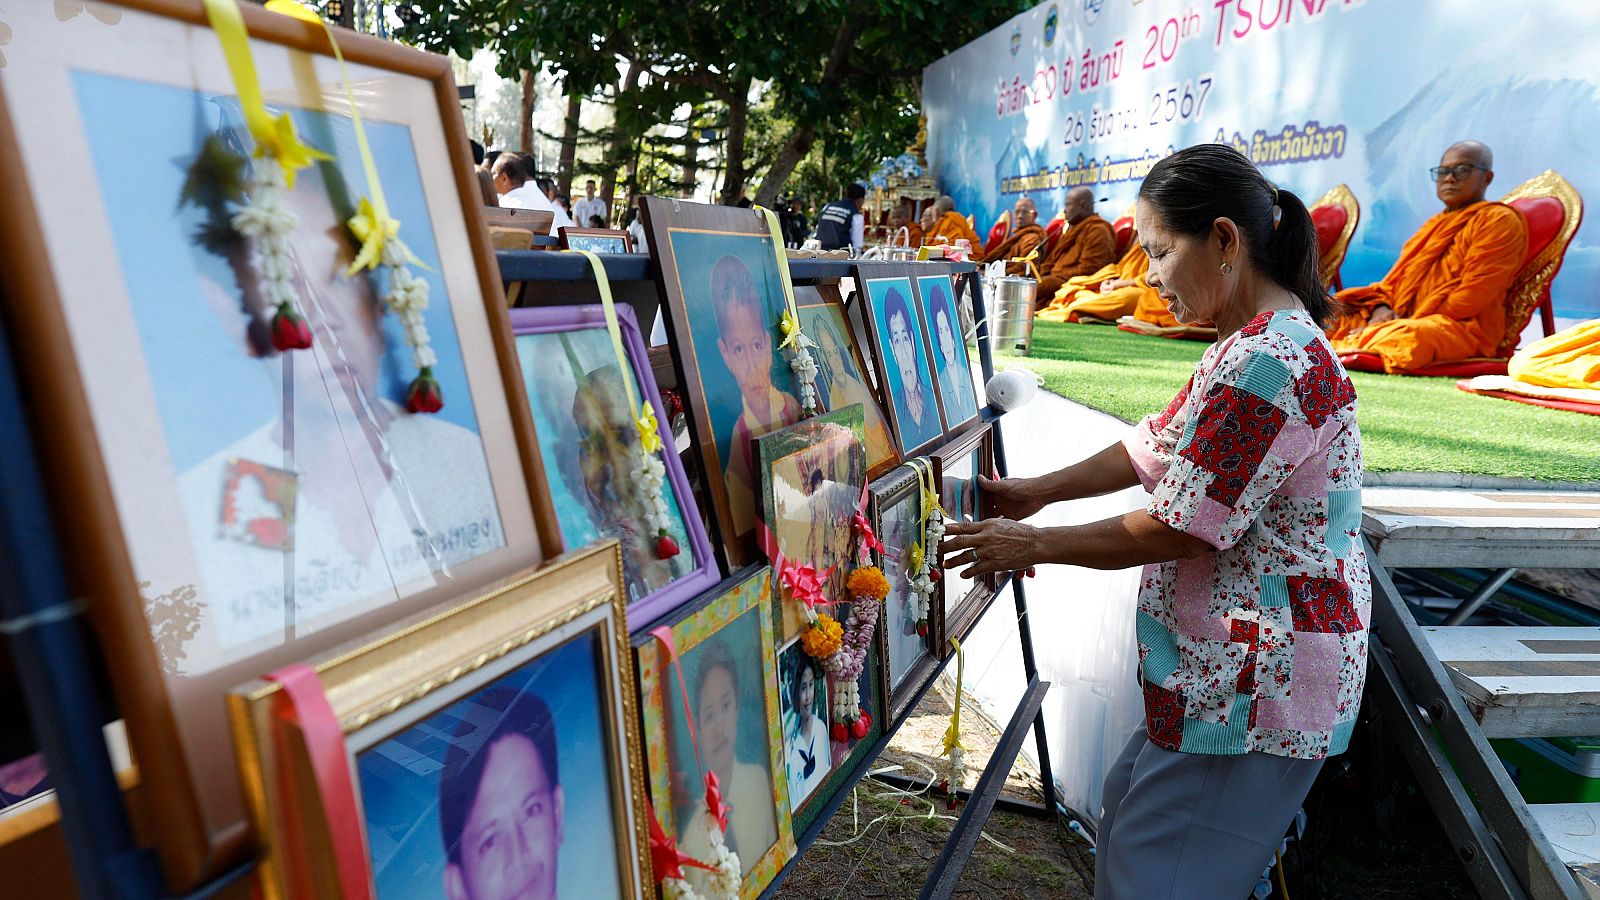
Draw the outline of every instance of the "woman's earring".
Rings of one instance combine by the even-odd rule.
[[[1233,270],[1232,264],[1228,262],[1223,262],[1220,267],[1220,270],[1223,275],[1229,275]]]

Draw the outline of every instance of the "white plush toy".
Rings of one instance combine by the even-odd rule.
[[[1019,408],[1032,400],[1042,382],[1042,377],[1026,369],[1012,368],[995,374],[987,383],[985,389],[989,404],[1001,412],[1008,412]]]

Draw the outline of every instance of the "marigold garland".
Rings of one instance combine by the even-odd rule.
[[[824,660],[838,651],[843,644],[843,628],[834,618],[826,613],[818,613],[814,621],[801,634],[802,647],[806,653],[820,660]]]
[[[882,570],[875,566],[864,566],[854,570],[847,580],[847,591],[852,597],[882,600],[887,597],[890,585]]]

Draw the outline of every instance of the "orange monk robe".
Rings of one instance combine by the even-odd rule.
[[[1410,372],[1435,363],[1493,356],[1506,331],[1507,291],[1524,262],[1528,239],[1525,221],[1515,209],[1499,202],[1480,202],[1459,210],[1447,210],[1429,219],[1405,245],[1394,267],[1379,283],[1343,290],[1336,295],[1346,311],[1329,331],[1337,352],[1366,351],[1380,355],[1386,373]],[[1371,313],[1379,303],[1392,307],[1397,318],[1367,328]]]
[[[1112,225],[1098,215],[1092,214],[1066,228],[1059,237],[1045,264],[1040,266],[1042,277],[1035,295],[1036,305],[1041,307],[1049,304],[1070,278],[1090,275],[1117,261],[1115,232]]]
[[[920,223],[913,222],[906,226],[909,236],[908,245],[914,248],[922,246],[924,242],[924,234]]]
[[[1022,275],[1031,273],[1026,262],[1008,262],[1014,259],[1026,256],[1037,248],[1041,248],[1046,238],[1045,230],[1037,224],[1030,224],[1017,230],[984,256],[983,261],[987,263],[999,260],[1008,260],[1006,271],[1008,275]],[[1034,260],[1034,265],[1038,266],[1038,260]]]
[[[1573,327],[1541,339],[1517,351],[1507,363],[1508,373],[1514,379],[1530,384],[1556,388],[1594,390],[1600,401],[1600,320],[1593,320]]]
[[[926,243],[933,244],[941,243],[940,238],[944,238],[943,242],[953,245],[961,238],[969,240],[974,257],[981,255],[983,251],[983,243],[973,228],[964,217],[952,210],[944,214],[938,221],[933,231],[926,236]]]
[[[1078,322],[1085,316],[1112,322],[1122,316],[1131,314],[1145,295],[1156,296],[1156,291],[1143,282],[1150,263],[1148,257],[1137,242],[1132,242],[1120,261],[1089,275],[1072,278],[1059,290],[1048,307],[1038,313],[1036,317],[1047,321]],[[1132,285],[1101,291],[1100,285],[1111,278],[1132,281]]]

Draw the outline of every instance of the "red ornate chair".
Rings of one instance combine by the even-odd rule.
[[[990,230],[981,249],[986,252],[993,250],[1009,236],[1010,228],[1010,211],[1002,213]]]
[[[1052,252],[1059,237],[1066,225],[1064,209],[1055,215],[1048,223],[1045,228],[1046,234],[1046,239],[1043,247],[1040,251],[1040,259],[1046,258]]]
[[[1113,222],[1113,227],[1116,238],[1116,256],[1120,260],[1135,236],[1134,219],[1134,207],[1130,206],[1120,217]]]
[[[1502,200],[1522,214],[1528,227],[1529,243],[1523,266],[1508,291],[1506,330],[1494,356],[1433,364],[1409,374],[1420,376],[1470,378],[1480,375],[1506,375],[1506,361],[1513,355],[1521,335],[1538,309],[1546,337],[1555,331],[1550,287],[1583,216],[1582,198],[1569,182],[1553,170],[1547,170],[1508,193]],[[1382,362],[1376,354],[1362,352],[1340,355],[1341,360],[1350,371],[1382,372]]]
[[[1360,205],[1346,184],[1341,183],[1327,192],[1311,207],[1310,212],[1317,234],[1320,254],[1319,269],[1324,284],[1336,291],[1343,288],[1340,272],[1349,244],[1360,218]]]

